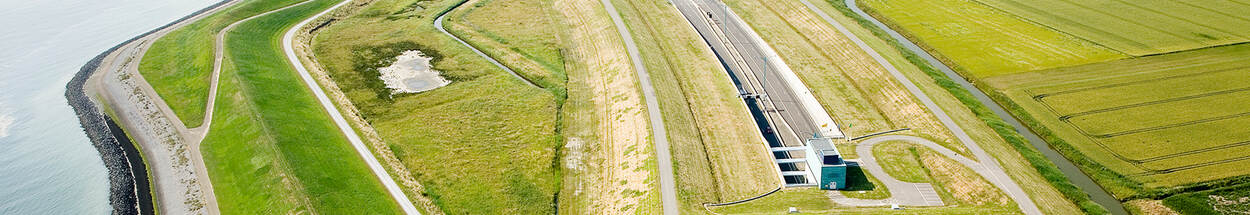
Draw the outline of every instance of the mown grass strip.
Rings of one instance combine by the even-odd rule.
[[[297,213],[301,211],[330,214],[367,213],[390,214],[398,213],[399,209],[336,128],[286,61],[280,43],[282,33],[300,20],[328,8],[339,1],[317,0],[307,4],[281,11],[243,23],[226,35],[227,63],[223,65],[222,100],[217,115],[224,116],[211,129],[205,141],[205,155],[222,212],[247,214],[268,213]]]
[[[154,42],[145,54],[139,65],[139,70],[141,74],[187,127],[192,128],[202,124],[209,90],[210,76],[213,68],[215,35],[231,23],[268,11],[298,3],[300,0],[279,0],[275,1],[248,1],[242,2],[168,33]]]

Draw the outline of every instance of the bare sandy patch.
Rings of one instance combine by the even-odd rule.
[[[1178,214],[1177,212],[1168,207],[1163,204],[1161,200],[1156,200],[1141,199],[1137,200],[1128,201],[1127,204],[1134,207],[1138,208],[1140,212],[1144,215],[1174,215]]]
[[[433,59],[416,50],[409,50],[396,57],[396,61],[388,67],[379,68],[380,76],[387,88],[391,89],[393,94],[406,93],[413,93],[427,91],[450,84],[451,82],[441,76],[439,71],[432,69],[430,61]]]

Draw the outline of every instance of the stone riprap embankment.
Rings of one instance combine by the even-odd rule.
[[[146,194],[140,195],[138,187],[148,187],[146,180],[136,180],[136,173],[145,174],[138,176],[146,179],[145,171],[140,172],[134,170],[146,168],[136,155],[128,155],[127,151],[137,151],[129,142],[125,133],[115,131],[110,129],[109,124],[113,122],[87,94],[84,87],[90,77],[94,74],[106,57],[125,45],[163,29],[224,5],[231,1],[225,0],[214,4],[165,25],[139,35],[123,42],[103,52],[86,63],[67,84],[65,94],[68,103],[74,110],[86,134],[100,154],[104,164],[109,173],[110,189],[109,201],[113,209],[113,214],[152,214],[151,203],[151,196]],[[144,202],[147,208],[140,210],[140,202]]]

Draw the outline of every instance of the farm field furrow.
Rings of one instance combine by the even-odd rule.
[[[1182,74],[1183,71],[1153,73],[1160,75],[1170,75],[1159,77],[1141,76],[1142,79],[1122,82],[1106,81],[1098,85],[1071,85],[1076,87],[1060,90],[1056,92],[1030,89],[1035,99],[1055,108],[1054,112],[1062,114],[1087,114],[1091,112],[1106,111],[1122,108],[1193,99],[1223,94],[1241,92],[1247,89],[1245,83],[1250,82],[1250,78],[1244,74],[1250,67],[1235,67],[1228,69],[1217,69],[1200,73]],[[1135,93],[1137,92],[1152,92],[1150,93]]]
[[[1150,161],[1171,156],[1188,156],[1192,153],[1208,150],[1224,150],[1221,146],[1234,145],[1241,142],[1250,141],[1250,131],[1230,131],[1223,129],[1250,122],[1250,117],[1243,117],[1192,125],[1181,129],[1170,129],[1130,134],[1098,139],[1115,152],[1123,156],[1127,159],[1136,160]],[[1193,142],[1209,142],[1204,144],[1182,144]]]
[[[1206,120],[1223,120],[1235,118],[1250,113],[1250,102],[1235,102],[1239,101],[1250,101],[1250,91],[1239,91],[1234,93],[1205,96],[1198,98],[1150,105],[1136,106],[1110,111],[1079,115],[1065,115],[1066,121],[1095,136],[1107,135],[1116,136],[1134,132],[1146,132],[1151,129],[1181,129],[1190,123],[1211,122]],[[1131,123],[1125,123],[1124,119],[1133,119]],[[1206,116],[1196,118],[1192,116]]]
[[[1250,140],[1250,130],[1240,129],[1250,124],[1250,104],[1240,101],[1250,101],[1250,61],[1246,61],[1250,45],[1240,44],[1071,67],[1039,71],[989,78],[985,81],[992,88],[1001,91],[1039,123],[1098,164],[1086,164],[1085,168],[1107,168],[1120,176],[1106,175],[1094,178],[1121,198],[1165,188],[1250,174],[1250,170],[1235,165],[1248,163],[1245,151]]]
[[[1177,1],[1159,0],[1137,1],[1115,0],[1051,0],[1033,1],[1011,0],[975,0],[1052,28],[1108,47],[1118,51],[1137,56],[1195,49],[1212,46],[1240,43],[1250,41],[1250,33],[1244,30],[1250,28],[1250,17],[1245,14],[1246,5],[1225,1]]]
[[[971,78],[981,78],[1027,71],[1085,64],[1124,58],[1123,54],[1042,26],[1037,25],[971,0],[897,0],[893,1],[875,0],[862,0],[860,6],[877,18],[893,26],[906,36],[918,41],[923,48],[936,52],[935,56],[947,63],[953,63],[956,70]]]

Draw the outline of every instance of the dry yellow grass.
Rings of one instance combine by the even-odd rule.
[[[884,69],[844,36],[816,16],[798,1],[735,0],[726,2],[766,40],[791,67],[804,82],[831,115],[844,126],[843,130],[851,136],[900,128],[912,128],[912,134],[927,138],[958,152],[967,154],[966,147],[957,143],[948,131],[898,83]]]
[[[728,76],[701,38],[673,6],[662,0],[616,0],[612,2],[620,13],[638,46],[641,56],[653,82],[667,129],[674,159],[679,200],[685,213],[704,212],[701,203],[732,201],[757,195],[771,190],[781,183],[758,129]]]
[[[565,168],[566,172],[562,198],[561,212],[575,214],[650,214],[659,212],[658,195],[654,164],[650,164],[654,156],[649,128],[636,76],[620,38],[602,6],[595,1],[573,0],[556,0],[554,6],[567,23],[566,62],[569,79],[569,98],[564,109],[566,128]]]

